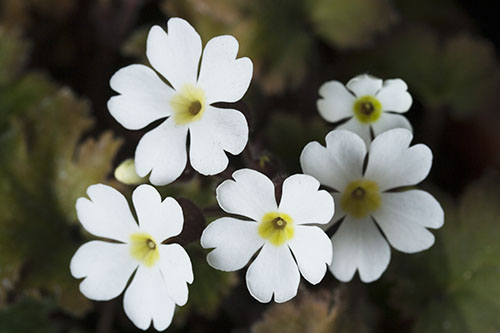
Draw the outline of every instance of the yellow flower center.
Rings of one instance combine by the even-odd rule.
[[[381,195],[377,183],[373,181],[362,179],[356,180],[348,184],[344,190],[340,201],[340,205],[343,211],[356,218],[364,218],[372,212],[378,209],[381,205]]]
[[[133,233],[130,238],[130,252],[132,256],[143,264],[148,267],[152,267],[158,260],[160,256],[157,243],[152,236],[147,233]]]
[[[288,215],[284,213],[274,212],[269,213],[265,214],[258,228],[258,232],[261,237],[270,241],[273,245],[278,246],[283,244],[294,236],[294,228],[293,219]]]
[[[191,84],[186,84],[170,99],[170,104],[174,112],[173,116],[176,124],[183,125],[200,119],[205,111],[206,98],[203,89]]]
[[[353,107],[354,115],[361,123],[368,124],[375,122],[379,119],[382,113],[382,106],[380,102],[375,97],[367,95],[368,96],[363,96],[358,98],[355,102]]]

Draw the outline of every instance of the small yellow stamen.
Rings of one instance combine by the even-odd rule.
[[[148,267],[152,267],[158,260],[160,255],[157,244],[153,237],[146,233],[133,233],[130,238],[130,252],[132,256],[143,264]]]
[[[340,201],[340,205],[343,211],[356,218],[363,218],[367,216],[372,212],[378,209],[381,205],[381,195],[377,183],[373,181],[362,179],[349,183],[344,190]]]
[[[272,212],[265,214],[258,228],[258,232],[261,237],[270,241],[273,245],[278,246],[283,244],[294,236],[294,226],[293,219],[288,215],[284,213]]]
[[[204,113],[206,101],[204,90],[192,84],[186,84],[179,90],[176,93],[170,100],[170,104],[174,112],[174,119],[177,125],[183,125],[200,119]]]
[[[368,95],[357,98],[355,102],[353,108],[354,114],[361,123],[368,124],[375,122],[379,119],[382,113],[382,106],[379,100],[372,96]]]

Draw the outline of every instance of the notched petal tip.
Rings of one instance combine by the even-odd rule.
[[[413,138],[413,133],[409,130],[405,128],[395,128],[384,132],[376,137],[373,142],[378,139],[378,140],[382,140],[387,136],[392,136],[402,138],[398,140],[400,141],[407,142],[407,147],[409,146]]]
[[[92,204],[92,201],[84,197],[81,197],[76,200],[76,202],[75,206],[77,213],[77,217],[78,215],[78,214],[89,208],[89,207],[87,206]]]
[[[209,104],[217,102],[236,102],[242,98],[248,89],[253,73],[253,65],[250,59],[246,57],[241,58],[237,58],[239,46],[238,41],[232,36],[228,35],[213,37],[204,48],[198,80],[198,85],[206,91],[207,101]]]

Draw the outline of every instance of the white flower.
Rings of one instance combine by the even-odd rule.
[[[321,97],[316,103],[320,114],[328,122],[336,122],[349,117],[348,121],[338,126],[337,129],[346,129],[359,135],[368,146],[371,140],[371,128],[375,136],[393,128],[405,128],[412,131],[411,125],[405,117],[399,114],[408,111],[412,103],[412,97],[407,91],[407,84],[400,79],[383,80],[364,74],[351,79],[346,86],[337,81],[330,81],[323,84],[318,91]]]
[[[151,68],[140,64],[131,65],[121,69],[113,75],[110,82],[111,88],[121,94],[108,100],[108,108],[112,116],[127,129],[135,130],[140,129],[157,120],[167,118],[159,126],[144,135],[138,144],[135,154],[136,171],[139,176],[144,178],[149,172],[151,183],[158,185],[168,184],[180,176],[187,163],[187,136],[190,135],[189,159],[193,168],[203,175],[213,175],[221,172],[229,165],[225,151],[235,155],[242,152],[248,140],[248,126],[244,115],[237,110],[217,108],[211,104],[218,102],[236,102],[242,98],[249,86],[253,69],[252,62],[247,58],[236,59],[238,48],[238,41],[232,36],[219,36],[210,40],[205,47],[198,75],[198,70],[202,48],[200,36],[188,22],[179,18],[171,18],[168,22],[168,34],[158,26],[151,27],[147,41],[147,58],[152,66],[169,84],[165,83]]]
[[[164,330],[170,325],[176,304],[183,305],[187,302],[188,294],[187,283],[192,283],[193,277],[191,262],[185,250],[179,244],[162,244],[163,241],[180,233],[183,226],[183,212],[176,200],[169,197],[162,201],[159,193],[151,185],[141,185],[134,190],[132,198],[139,224],[135,220],[123,195],[108,185],[97,184],[89,187],[87,193],[90,199],[78,198],[76,206],[78,218],[85,229],[93,235],[116,241],[112,242],[97,240],[88,242],[80,247],[71,260],[70,269],[74,278],[84,278],[80,285],[80,290],[87,298],[101,301],[113,299],[122,293],[134,272],[134,276],[124,295],[123,303],[125,312],[134,324],[141,329],[146,330],[152,322],[156,330]]]
[[[214,268],[225,271],[235,271],[244,267],[260,248],[259,254],[248,269],[246,275],[247,286],[251,295],[261,302],[268,302],[274,297],[275,302],[284,302],[291,299],[297,294],[300,278],[299,270],[306,280],[313,284],[319,283],[326,273],[327,264],[331,263],[332,251],[331,243],[326,234],[319,227],[307,225],[312,223],[325,224],[329,222],[334,212],[333,197],[327,192],[319,189],[320,183],[311,176],[298,174],[288,177],[283,183],[281,201],[277,206],[274,185],[271,180],[259,172],[249,169],[242,169],[233,173],[234,180],[226,180],[217,189],[217,199],[221,208],[229,213],[246,217],[250,220],[228,217],[219,218],[207,226],[201,237],[201,245],[205,248],[216,248],[206,256],[208,263]]]
[[[336,191],[332,193],[336,204],[336,209],[332,224],[342,221],[338,229],[332,238],[333,248],[333,257],[330,270],[340,281],[349,281],[358,269],[362,281],[369,282],[377,280],[387,267],[390,260],[390,249],[387,241],[397,250],[407,253],[415,253],[429,248],[434,242],[434,235],[425,228],[438,228],[443,225],[444,215],[442,208],[435,198],[428,193],[420,190],[390,191],[401,187],[414,185],[422,181],[428,175],[432,162],[432,153],[427,146],[420,144],[409,147],[412,137],[412,133],[405,129],[394,129],[377,136],[370,145],[366,170],[362,168],[367,154],[366,146],[359,136],[349,131],[337,130],[330,132],[326,137],[326,148],[315,142],[307,144],[301,155],[301,164],[304,172],[314,176],[324,185]],[[384,237],[377,227],[383,232]]]

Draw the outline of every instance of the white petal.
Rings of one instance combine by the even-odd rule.
[[[157,127],[144,135],[137,146],[135,154],[135,162],[137,174],[141,177],[145,177],[151,171],[150,180],[153,185],[165,185],[174,181],[181,175],[186,165],[187,159],[187,151],[186,147],[187,133],[187,127],[176,125],[172,116]]]
[[[168,116],[172,114],[169,102],[174,91],[161,80],[153,70],[143,65],[130,65],[119,70],[111,77],[110,84],[112,89],[121,94],[110,99],[107,104],[110,114],[124,127],[131,130],[141,129],[154,121]]]
[[[334,199],[335,208],[335,212],[333,217],[327,224],[321,225],[319,227],[326,232],[337,223],[344,217],[346,216],[346,212],[343,211],[340,204],[341,200],[342,193],[337,192],[333,192],[331,193],[330,193]]]
[[[318,227],[314,226],[297,226],[295,232],[294,236],[288,243],[297,261],[300,272],[304,278],[312,284],[318,284],[323,278],[327,269],[327,265],[330,265],[332,260],[332,244],[326,233]]]
[[[334,276],[341,281],[346,282],[351,280],[357,269],[359,271],[360,277],[363,282],[371,282],[378,279],[388,266],[390,259],[390,248],[370,217],[363,219],[357,219],[351,218],[348,214],[332,238],[333,248],[333,257],[330,269]]]
[[[86,243],[79,248],[71,259],[70,268],[71,273],[76,279],[85,278],[80,285],[80,290],[84,296],[90,299],[102,301],[109,300],[114,298],[121,294],[137,265],[130,255],[128,244],[119,244],[100,241],[91,241]]]
[[[403,116],[398,114],[394,114],[383,112],[379,120],[372,124],[373,131],[375,136],[376,136],[388,130],[399,128],[403,128],[407,129],[411,132],[413,131],[412,127],[409,121]]]
[[[193,273],[191,261],[186,251],[178,244],[159,245],[160,257],[158,264],[162,273],[165,282],[165,286],[170,297],[175,303],[182,306],[188,301],[188,288],[187,283],[193,283]]]
[[[353,116],[353,106],[356,98],[349,92],[343,84],[337,81],[329,81],[322,85],[319,90],[319,94],[322,98],[317,101],[317,107],[320,114],[326,121],[335,122],[345,118]]]
[[[129,319],[139,328],[143,330],[148,329],[152,321],[155,329],[159,331],[165,330],[170,324],[174,314],[175,304],[170,298],[166,288],[165,282],[158,267],[147,268],[147,267],[140,265],[130,285],[124,295],[123,303],[125,312]]]
[[[343,217],[347,214],[346,212],[342,210],[342,208],[340,204],[342,195],[344,193],[337,192],[331,193],[332,197],[333,195],[335,205],[335,209],[334,220],[338,220]]]
[[[383,111],[404,112],[408,111],[412,104],[412,99],[411,95],[407,91],[408,87],[404,81],[400,79],[393,79],[389,80],[385,80],[383,86],[377,94],[376,98],[381,102]]]
[[[241,112],[231,109],[222,109],[211,106],[207,106],[203,118],[199,121],[190,125],[190,162],[195,170],[204,175],[212,175],[217,174],[225,170],[228,164],[228,158],[225,152],[226,151],[234,155],[241,153],[246,145],[248,140],[248,125],[244,116]]]
[[[212,38],[204,48],[198,83],[205,91],[208,105],[215,102],[235,102],[240,100],[248,89],[252,77],[253,67],[251,60],[247,57],[236,59],[238,51],[238,42],[233,36],[225,35]]]
[[[138,230],[138,226],[133,217],[126,199],[120,192],[109,186],[101,184],[96,184],[88,187],[87,194],[90,200],[82,197],[77,200],[76,205],[77,216],[82,225],[87,231],[95,236],[112,239],[127,243],[130,239],[130,235]]]
[[[133,193],[132,197],[141,230],[147,232],[153,236],[157,242],[161,242],[168,238],[176,236],[181,233],[184,221],[182,208],[175,199],[168,197],[162,202],[159,192],[152,185],[143,184],[136,188]]]
[[[434,242],[434,235],[425,228],[438,228],[442,226],[444,221],[444,213],[439,203],[433,196],[426,192],[418,190],[404,191],[406,192],[388,193],[382,194],[382,206],[372,214],[391,245],[398,250],[407,253],[415,253],[429,248]]]
[[[201,53],[201,38],[192,26],[186,21],[180,18],[171,18],[168,22],[168,35],[160,26],[153,26],[150,31],[147,40],[147,57],[152,66],[161,74],[165,77],[174,88],[178,90],[185,84],[196,84],[198,65]]]
[[[265,303],[271,301],[273,294],[275,302],[280,303],[285,302],[296,296],[300,280],[300,276],[299,271],[288,246],[275,246],[269,243],[266,243],[257,257],[247,271],[246,277],[247,287],[251,295],[259,301]]]
[[[264,243],[264,239],[258,235],[258,223],[251,221],[244,221],[228,217],[224,217],[216,220],[209,224],[203,232],[201,238],[201,245],[205,248],[216,248],[207,255],[207,260],[210,265],[215,268],[224,271],[233,271],[241,269],[248,263],[251,258]]]
[[[234,180],[227,180],[217,187],[216,191],[217,200],[221,208],[228,213],[236,214],[248,217],[256,221],[261,221],[263,216],[267,213],[277,211],[277,207],[274,189],[274,185],[270,179],[260,172],[250,169],[239,169],[232,174]]]
[[[368,95],[375,96],[378,91],[382,88],[383,81],[381,79],[365,74],[357,76],[352,79],[348,82],[346,86],[350,90],[358,97],[360,97]]]
[[[309,143],[303,150],[300,159],[302,168],[305,173],[313,176],[320,181],[322,185],[328,186],[339,191],[343,190],[350,181],[358,179],[362,177],[362,171],[363,163],[366,153],[366,145],[357,135],[351,132],[343,130],[333,130],[326,137],[326,148],[315,142]]]
[[[319,143],[315,141],[316,142],[309,142],[304,148],[300,156],[300,161],[303,172],[314,177],[323,185],[333,188],[337,187],[339,184],[335,182],[335,174],[331,168],[330,154],[327,149]]]
[[[333,217],[331,221],[327,224],[323,226],[321,226],[322,229],[326,231],[335,224],[341,219],[346,216],[346,212],[342,210],[342,208],[340,204],[342,195],[342,193],[336,192],[335,192],[331,194],[334,199],[335,207],[335,212]]]
[[[362,174],[362,165],[367,153],[366,147],[363,143],[361,137],[352,132],[344,130],[335,130],[328,133],[325,139],[327,148],[330,154],[330,160],[335,159],[335,173],[341,173],[343,178],[352,179],[350,180],[358,179]]]
[[[326,190],[319,190],[320,183],[312,176],[300,174],[295,174],[284,180],[281,201],[279,207],[280,211],[290,215],[296,224],[304,224],[308,223],[325,224],[329,222],[333,216],[334,212],[334,204],[332,196]]]
[[[403,186],[407,186],[416,184],[420,182],[426,177],[430,170],[432,162],[432,152],[428,147],[422,144],[418,144],[408,148],[412,139],[412,133],[405,129],[392,129],[381,134],[376,137],[370,146],[368,163],[364,178],[376,181],[381,191]]]
[[[361,123],[357,118],[353,117],[345,123],[340,125],[335,129],[340,130],[346,130],[354,133],[361,137],[361,138],[365,143],[366,146],[370,146],[369,145],[371,141],[370,125]]]

